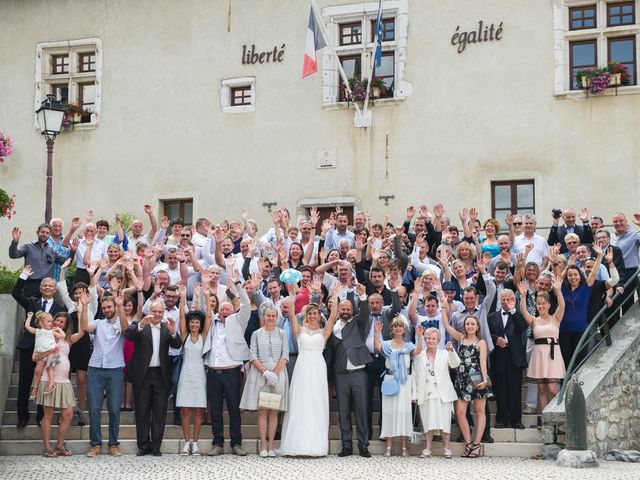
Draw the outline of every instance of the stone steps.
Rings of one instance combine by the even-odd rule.
[[[492,444],[482,444],[481,451],[481,456],[520,457],[534,457],[542,454],[542,443],[509,443],[497,442]],[[43,448],[41,440],[14,440],[12,441],[0,441],[0,455],[40,455]],[[65,444],[75,455],[83,455],[89,450],[89,444],[87,440],[67,440]],[[182,440],[174,439],[164,439],[161,448],[163,454],[178,454],[182,446]],[[120,448],[123,454],[135,454],[137,450],[136,440],[130,439],[121,439]],[[259,440],[242,440],[242,448],[250,454],[258,454]],[[376,456],[384,453],[386,445],[381,441],[371,441],[369,451]],[[340,440],[329,440],[329,454],[338,454],[342,447]],[[454,456],[460,456],[464,450],[464,444],[451,441],[451,449]],[[409,454],[415,456],[419,455],[424,446],[423,444],[409,444]],[[211,448],[209,439],[203,437],[199,443],[201,450],[207,453]],[[439,456],[443,455],[442,443],[434,441],[432,450],[434,455]],[[394,455],[399,455],[400,451],[399,444],[394,444]],[[108,448],[105,441],[102,447],[102,454],[108,454]],[[225,442],[225,453],[230,453],[229,442]],[[357,443],[354,441],[353,450],[357,453]],[[276,441],[276,450],[280,443]]]
[[[5,411],[2,420],[2,425],[15,428],[17,421],[17,413],[14,409],[13,411]],[[120,414],[121,425],[135,425],[134,411],[122,411]],[[248,412],[242,412],[242,424],[257,425],[257,412]],[[539,415],[522,415],[522,423],[527,427],[536,424]],[[333,410],[330,414],[330,423],[333,425],[338,425],[338,412]],[[108,424],[108,411],[104,410],[101,413],[101,424]],[[167,425],[173,424],[174,420],[173,411],[169,410],[167,414]],[[379,424],[379,412],[373,412],[373,425]],[[35,413],[32,409],[29,425],[35,425]],[[224,410],[223,415],[224,424],[228,424],[228,412]],[[491,424],[495,424],[495,414],[491,414]],[[77,417],[74,416],[73,425],[77,425]],[[57,414],[54,414],[54,424],[57,423]],[[84,413],[88,422],[88,412]],[[513,430],[511,429],[499,429],[502,430]]]
[[[502,429],[492,429],[492,436],[496,442],[511,443],[530,443],[542,441],[541,432],[535,428],[529,428],[521,430],[509,428]],[[41,429],[35,425],[28,425],[23,430],[11,425],[2,425],[0,429],[0,440],[34,440],[41,439]],[[89,425],[83,426],[71,426],[65,438],[72,440],[89,439]],[[259,432],[257,424],[251,424],[242,422],[242,438],[255,439],[259,438]],[[136,439],[135,424],[120,424],[119,439]],[[165,439],[183,439],[182,427],[168,424],[165,428]],[[329,440],[341,440],[339,424],[331,424],[329,430]],[[202,439],[212,440],[211,428],[208,424],[202,427]],[[457,438],[460,432],[458,427],[452,425],[451,432],[452,438]],[[108,423],[104,422],[102,426],[103,439],[108,436]],[[378,438],[380,431],[378,426],[373,426],[373,438]],[[58,428],[55,424],[52,428],[52,438],[55,437]],[[225,438],[229,437],[228,427],[225,423]]]

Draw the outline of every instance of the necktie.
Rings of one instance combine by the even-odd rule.
[[[43,299],[41,305],[41,311],[46,312],[46,307],[48,302],[47,301]]]

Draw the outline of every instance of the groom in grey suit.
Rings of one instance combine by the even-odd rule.
[[[351,406],[355,412],[357,436],[359,452],[362,457],[371,457],[368,448],[368,429],[367,414],[368,400],[367,396],[368,388],[368,379],[365,366],[372,361],[372,357],[364,341],[366,325],[370,314],[370,310],[364,285],[359,284],[356,289],[359,296],[360,312],[354,316],[355,304],[353,297],[353,293],[349,293],[346,300],[341,301],[338,306],[338,319],[335,325],[330,339],[333,352],[335,375],[335,387],[338,404],[342,443],[342,450],[338,456],[343,457],[352,455],[352,439]]]

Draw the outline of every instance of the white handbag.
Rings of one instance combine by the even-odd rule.
[[[282,394],[274,393],[274,387],[268,387],[272,391],[268,391],[264,389],[259,392],[258,401],[258,408],[273,410],[280,410],[280,406],[282,401]]]

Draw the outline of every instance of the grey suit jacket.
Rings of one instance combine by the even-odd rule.
[[[397,291],[391,291],[392,303],[390,306],[383,306],[380,316],[379,321],[381,321],[383,325],[382,335],[384,340],[389,340],[391,335],[390,324],[392,320],[400,311],[402,309],[402,305],[398,295]],[[374,314],[370,312],[364,332],[364,337],[366,338],[372,328],[374,319]]]
[[[226,334],[226,344],[232,359],[236,361],[248,361],[250,356],[250,351],[245,340],[244,335],[249,320],[251,315],[251,307],[249,299],[243,287],[239,289],[239,295],[241,302],[241,306],[238,312],[226,318],[225,322]],[[211,349],[217,335],[217,322],[211,328],[204,343],[203,356],[206,356]]]
[[[366,346],[364,339],[365,335],[364,330],[370,315],[370,310],[367,300],[360,302],[360,312],[350,320],[342,329],[342,339],[337,338],[333,333],[330,338],[334,356],[334,367],[336,373],[342,373],[347,371],[347,359],[355,366],[365,365],[374,360]],[[348,298],[353,304],[353,293],[349,293]]]

